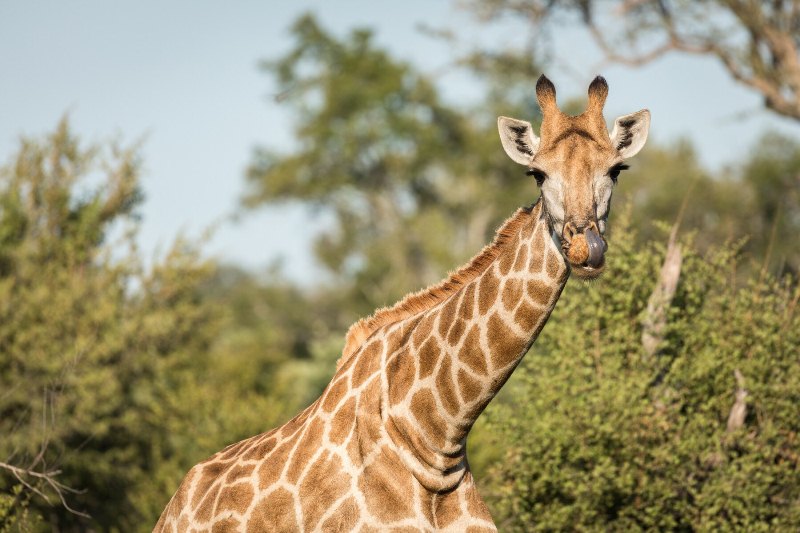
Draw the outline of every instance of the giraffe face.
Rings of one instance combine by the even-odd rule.
[[[589,87],[589,102],[585,112],[577,116],[567,116],[558,109],[555,99],[555,88],[547,78],[542,76],[537,83],[537,98],[544,114],[539,138],[534,134],[530,122],[503,117],[497,120],[504,149],[513,160],[528,167],[527,174],[533,176],[541,190],[543,203],[553,234],[559,239],[563,253],[573,272],[580,278],[595,278],[603,272],[605,261],[604,256],[607,246],[604,236],[606,230],[613,187],[620,172],[628,167],[623,161],[637,153],[644,145],[648,134],[650,117],[649,111],[644,110],[617,118],[611,134],[607,129],[601,112],[608,90],[605,80],[598,76]]]

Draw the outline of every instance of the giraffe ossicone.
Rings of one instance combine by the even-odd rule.
[[[510,159],[525,166],[541,187],[541,196],[533,206],[518,209],[499,229],[492,243],[442,283],[406,297],[396,305],[381,310],[351,326],[336,373],[319,399],[283,426],[229,446],[191,469],[161,515],[155,531],[496,531],[488,510],[478,494],[466,457],[466,439],[472,425],[513,372],[546,323],[571,272],[585,279],[599,275],[604,268],[605,234],[612,188],[628,157],[635,155],[646,142],[650,118],[647,109],[617,119],[610,135],[601,112],[609,89],[601,76],[591,82],[586,112],[571,117],[558,110],[554,85],[543,75],[535,85],[543,119],[538,137],[529,122],[505,117],[497,119],[501,142]],[[587,250],[569,254],[572,241]]]

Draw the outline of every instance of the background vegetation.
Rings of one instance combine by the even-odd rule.
[[[378,47],[367,29],[337,39],[307,15],[294,24],[292,49],[264,64],[265,73],[279,81],[281,98],[294,113],[296,149],[287,153],[258,149],[248,170],[243,210],[281,202],[301,203],[333,220],[314,242],[315,255],[328,274],[326,284],[296,287],[275,271],[262,275],[203,259],[202,242],[179,241],[156,261],[146,264],[135,244],[141,161],[136,146],[86,146],[64,120],[43,139],[24,139],[0,175],[0,530],[149,530],[188,467],[227,444],[279,424],[315,398],[332,374],[347,326],[361,316],[439,278],[477,251],[514,207],[534,201],[538,192],[498,148],[495,115],[538,116],[531,86],[541,67],[534,48],[498,52],[476,49],[455,60],[485,90],[485,101],[473,110],[444,100],[432,78]],[[800,143],[769,132],[750,152],[719,173],[704,169],[688,141],[648,146],[621,180],[614,201],[609,272],[598,283],[571,282],[533,351],[470,435],[471,463],[500,530],[799,530],[800,526],[800,376],[797,274],[800,267]],[[706,8],[721,10],[756,42],[750,55],[708,46],[705,52],[720,57],[736,80],[757,85],[770,109],[796,119],[798,85],[780,44],[797,48],[799,15],[781,2],[710,2]],[[675,17],[685,2],[621,2],[622,22],[666,36],[672,50],[698,54],[715,29],[694,24],[688,36]],[[515,2],[500,0],[472,7],[480,17],[524,16],[537,26],[577,14],[591,32],[597,16],[594,2]],[[782,100],[769,100],[770,83]],[[706,12],[697,22],[719,20]]]

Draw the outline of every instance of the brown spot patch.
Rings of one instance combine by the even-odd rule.
[[[413,500],[407,496],[413,493],[412,479],[409,473],[398,470],[399,464],[395,461],[378,460],[366,467],[359,479],[359,488],[365,499],[368,513],[379,520],[386,522],[398,521],[413,515]]]
[[[456,312],[458,301],[457,295],[452,295],[442,307],[439,313],[439,330],[440,336],[444,338],[449,330],[456,315]]]
[[[242,478],[249,477],[255,469],[255,464],[236,464],[230,468],[226,477],[225,480],[226,483],[232,483]]]
[[[240,514],[244,514],[248,508],[254,496],[254,491],[252,485],[247,482],[242,482],[226,486],[221,490],[216,508],[216,515],[220,514],[226,511],[234,511]]]
[[[368,453],[368,451],[366,444],[360,435],[359,427],[356,425],[356,432],[347,444],[346,449],[350,462],[357,468],[361,466],[363,457]]]
[[[264,460],[258,468],[257,472],[259,479],[259,490],[262,491],[271,486],[279,479],[284,468],[289,454],[294,443],[294,439],[290,439],[279,446]]]
[[[195,488],[191,507],[195,508],[199,505],[201,498],[203,498],[213,483],[225,472],[227,465],[222,463],[212,462],[199,464],[195,467],[200,477]]]
[[[523,283],[519,279],[508,278],[504,280],[502,292],[502,300],[505,308],[510,311],[516,307],[522,297],[523,289]]]
[[[519,337],[494,312],[489,319],[487,327],[487,338],[494,368],[500,369],[517,360],[525,346],[525,340]]]
[[[394,405],[401,402],[407,394],[415,380],[415,367],[413,358],[409,356],[409,351],[406,349],[396,355],[387,365],[387,369],[390,404]]]
[[[459,352],[458,357],[461,362],[465,364],[476,373],[483,375],[487,375],[487,368],[486,357],[480,345],[480,333],[477,326],[473,325],[468,334]]]
[[[472,319],[474,313],[476,282],[471,282],[464,288],[463,297],[459,306],[459,314],[462,319],[467,320]]]
[[[295,449],[287,471],[286,478],[289,483],[295,484],[301,472],[305,468],[312,457],[319,449],[322,443],[322,439],[324,430],[324,424],[322,420],[318,418],[314,418],[307,426],[306,430]]]
[[[520,246],[517,252],[517,256],[514,265],[514,269],[517,273],[525,270],[527,266],[528,258],[528,246]]]
[[[419,424],[411,421],[404,416],[395,414],[387,419],[385,426],[388,436],[395,445],[412,453],[423,463],[448,467],[446,459],[431,448],[430,442],[425,440],[423,432],[418,431]],[[396,453],[392,450],[384,448],[381,454],[392,459],[390,460],[396,464],[390,466],[397,472],[407,472]]]
[[[445,443],[446,422],[440,415],[433,393],[428,389],[422,389],[413,395],[410,405],[410,410],[421,428],[427,435],[428,441],[436,447],[441,448]]]
[[[451,346],[456,346],[460,340],[464,333],[466,327],[466,323],[462,318],[458,318],[454,323],[449,332],[447,339],[448,344]]]
[[[346,374],[349,369],[355,363],[356,357],[348,357],[342,361],[341,359],[338,364],[336,374],[337,376]]]
[[[560,277],[559,275],[560,271],[563,267],[562,260],[563,262],[562,256],[553,250],[549,250],[547,261],[547,273],[551,278],[556,279]]]
[[[419,352],[417,357],[419,361],[419,377],[422,379],[432,374],[438,362],[441,351],[438,342],[435,338],[430,337],[423,345]]]
[[[480,382],[471,377],[467,372],[462,369],[460,369],[458,373],[458,381],[462,400],[466,403],[475,401],[482,392],[482,388]]]
[[[437,529],[445,528],[457,520],[461,516],[462,512],[460,507],[459,494],[455,490],[450,492],[441,494],[437,499],[436,506],[436,523]]]
[[[349,474],[342,469],[341,460],[338,456],[326,453],[315,461],[302,481],[299,488],[299,496],[302,507],[302,512],[304,527],[306,531],[312,530],[332,504],[341,497],[349,490],[351,478]]]
[[[436,497],[434,494],[427,491],[419,491],[419,503],[418,507],[422,512],[429,524],[432,526],[435,524],[435,520],[433,512],[433,501]]]
[[[460,404],[456,395],[454,382],[451,373],[451,364],[449,358],[444,358],[436,378],[436,390],[443,405],[447,411],[451,416],[455,416],[459,412]]]
[[[551,296],[552,292],[551,286],[539,280],[529,280],[527,283],[527,292],[533,301],[542,305],[547,305]]]
[[[233,517],[227,517],[220,520],[215,521],[211,529],[211,533],[227,533],[233,531],[238,531],[242,523],[237,519]]]
[[[297,415],[283,426],[281,428],[281,436],[285,437],[289,437],[296,433],[303,425],[307,419],[311,410],[314,405],[310,406],[303,411]]]
[[[365,430],[365,437],[371,443],[379,441],[382,436],[381,429],[382,425],[381,410],[381,383],[379,379],[373,378],[368,384],[358,399],[357,412],[358,422],[361,428]]]
[[[250,519],[247,523],[247,533],[254,533],[288,531],[298,531],[300,528],[295,516],[294,501],[291,493],[282,488],[278,488],[266,497],[260,500],[253,510]]]
[[[534,228],[535,228],[534,218],[532,216],[531,220],[523,225],[519,235],[520,235],[520,240],[523,241],[530,239],[532,237]]]
[[[347,392],[349,387],[346,379],[340,379],[333,384],[330,385],[324,394],[322,405],[322,409],[326,412],[332,412]]]
[[[380,355],[383,345],[381,341],[373,341],[366,347],[358,358],[356,365],[353,370],[352,377],[352,388],[360,387],[359,386],[378,370],[380,363]]]
[[[220,479],[220,482],[213,485],[211,487],[205,494],[199,505],[195,510],[195,519],[202,522],[207,522],[211,520],[217,496],[222,488],[222,483]]]
[[[466,495],[467,507],[468,512],[471,516],[491,521],[491,515],[486,505],[479,496],[477,491],[473,485],[472,490],[468,491]]]
[[[499,258],[499,267],[501,275],[505,276],[509,273],[513,265],[516,256],[515,251],[515,244],[518,239],[514,239],[514,241],[510,244],[509,248],[503,251]]]
[[[277,442],[277,438],[271,437],[249,448],[241,457],[244,461],[259,460],[267,456],[275,446]]]
[[[541,317],[542,312],[539,309],[535,308],[527,302],[523,301],[519,308],[516,311],[514,317],[515,321],[523,330],[532,332],[536,324]]]
[[[415,329],[413,335],[413,346],[417,348],[429,337],[432,331],[436,316],[434,313],[430,313],[420,320]]]
[[[355,409],[356,401],[355,397],[351,397],[345,403],[332,417],[330,431],[328,436],[330,441],[336,445],[341,444],[345,440],[352,430],[355,420]]]
[[[545,252],[542,231],[537,231],[532,243],[531,248],[529,270],[531,272],[539,272],[543,270],[544,264],[544,256]]]
[[[359,519],[360,513],[355,499],[351,496],[344,500],[337,508],[334,512],[322,525],[322,531],[331,531],[342,532],[351,531]]]
[[[170,502],[169,506],[179,510],[185,508],[188,502],[188,493],[192,483],[192,481],[198,472],[198,467],[193,467],[187,474]]]
[[[481,277],[478,290],[478,304],[481,315],[486,314],[489,309],[493,306],[497,298],[498,292],[498,280],[494,275],[490,269],[487,269]]]
[[[394,346],[400,343],[404,333],[404,327],[398,327],[400,328],[395,328],[388,332],[386,336],[386,341],[388,346]]]

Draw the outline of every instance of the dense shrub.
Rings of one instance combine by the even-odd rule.
[[[659,350],[649,357],[642,347],[641,338],[647,303],[658,277],[665,250],[655,242],[635,247],[631,226],[618,220],[610,247],[608,272],[596,283],[571,280],[549,322],[505,393],[515,401],[501,401],[488,412],[487,426],[507,452],[491,469],[483,487],[501,531],[564,530],[798,530],[800,526],[800,417],[797,410],[800,403],[800,317],[796,309],[800,293],[796,284],[771,278],[754,267],[745,283],[737,282],[737,258],[732,246],[724,246],[701,256],[686,242],[680,281],[668,313],[667,327]],[[734,372],[739,369],[747,392],[744,425],[728,432],[727,421],[739,385]]]

